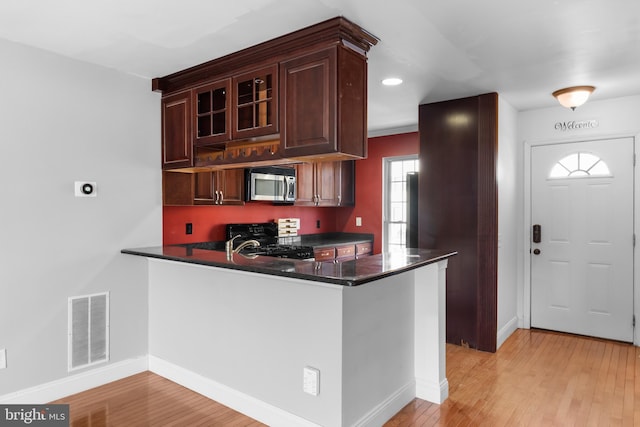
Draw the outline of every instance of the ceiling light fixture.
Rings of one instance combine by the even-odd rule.
[[[395,86],[400,85],[403,81],[402,79],[394,77],[390,77],[392,78],[386,78],[382,80],[382,84],[386,86]]]
[[[562,106],[574,110],[585,103],[589,97],[591,93],[595,90],[595,86],[577,86],[556,90],[552,94]]]

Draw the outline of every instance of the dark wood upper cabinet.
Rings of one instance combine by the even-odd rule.
[[[278,95],[278,66],[276,64],[262,69],[233,77],[233,86],[234,90],[232,106],[234,116],[233,139],[242,139],[268,135],[274,135],[278,133],[279,126]]]
[[[329,49],[302,56],[282,63],[281,70],[281,93],[283,116],[283,127],[282,140],[284,144],[284,151],[285,155],[299,156],[311,154],[322,154],[336,149],[335,127],[336,123],[335,112],[336,108],[335,73],[331,73],[336,68],[336,49]]]
[[[301,163],[296,165],[297,187],[297,194],[295,205],[300,206],[351,206],[355,203],[354,190],[355,185],[354,176],[354,161],[323,161],[325,162]]]
[[[194,105],[193,109],[194,129],[194,144],[198,146],[221,144],[223,148],[225,143],[231,139],[231,113],[232,109],[230,104],[231,92],[231,84],[230,79],[225,79],[211,84],[199,87],[193,90],[193,95]]]
[[[193,173],[188,173],[169,171],[163,172],[163,205],[244,205],[244,169],[228,169],[228,170],[208,171]]]
[[[316,206],[316,187],[315,183],[316,179],[316,166],[312,163],[300,163],[295,166],[296,172],[296,192],[297,190],[295,205],[302,206]]]
[[[244,204],[244,169],[230,169],[228,170],[223,170],[195,173],[194,204],[199,205],[205,204],[206,205],[240,205]]]
[[[163,98],[162,103],[162,167],[166,169],[193,167],[192,127],[191,124],[191,101],[190,92],[183,92]]]
[[[316,202],[317,206],[340,206],[341,200],[342,200],[341,191],[340,162],[315,162],[316,170]]]
[[[217,182],[217,188],[219,192],[219,204],[226,205],[239,205],[244,204],[244,169],[228,169],[216,171]]]
[[[331,48],[303,55],[281,63],[280,77],[283,124],[281,135],[284,157],[324,157],[328,155],[337,154],[346,158],[366,158],[366,99],[367,81],[366,58],[343,46],[338,45]]]
[[[182,71],[153,80],[152,89],[163,93],[163,168],[194,171],[201,167],[222,168],[236,165],[292,163],[298,159],[339,160],[366,158],[367,104],[367,51],[379,40],[343,17],[338,17]]]

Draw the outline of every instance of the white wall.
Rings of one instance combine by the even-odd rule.
[[[0,158],[3,162],[0,173],[0,347],[7,350],[8,369],[0,370],[0,396],[67,378],[67,297],[106,291],[111,292],[111,361],[100,368],[147,355],[147,269],[139,260],[119,253],[122,248],[161,244],[160,96],[150,91],[150,81],[6,41],[0,39]],[[97,181],[98,198],[74,198],[74,180]]]
[[[268,417],[293,415],[288,425],[301,425],[303,418],[318,425],[337,426],[342,424],[342,316],[342,298],[344,287],[240,271],[149,259],[150,304],[149,347],[151,370],[270,425],[282,425],[283,420]],[[303,392],[303,369],[306,365],[320,370],[320,395],[312,396]],[[184,382],[195,375],[203,379],[192,384]],[[148,264],[144,258],[132,257],[141,265]],[[166,368],[155,369],[156,359]],[[278,413],[268,407],[284,410],[284,415]]]
[[[389,400],[389,395],[410,386],[415,390],[414,338],[415,326],[415,311],[406,308],[414,308],[415,290],[415,270],[398,275],[385,278],[356,287],[344,287],[344,304],[342,309],[344,320],[342,336],[343,350],[343,381],[342,426],[361,425],[361,417],[383,402]],[[390,417],[401,409],[407,402],[402,400],[403,404],[395,408]]]
[[[517,292],[522,283],[521,274],[519,274],[519,263],[522,257],[517,254],[522,250],[518,242],[519,221],[521,217],[521,203],[519,173],[519,165],[522,154],[522,150],[517,138],[517,112],[503,97],[499,98],[497,183],[498,181],[498,294],[497,317],[497,348],[518,328],[517,309]]]
[[[529,230],[530,222],[529,205],[529,162],[530,150],[533,145],[603,139],[613,137],[633,137],[637,143],[640,132],[640,95],[620,98],[600,101],[590,101],[573,111],[560,106],[550,108],[519,112],[518,117],[518,137],[523,149],[523,166],[519,171],[519,179],[522,184],[522,203],[524,207],[520,233],[523,251],[523,285],[518,288],[518,314],[524,327],[530,327],[530,295]],[[598,123],[597,127],[561,130],[556,127],[556,123],[581,122],[594,120]],[[640,265],[636,249],[635,262],[635,314],[638,319],[640,312],[640,286],[637,278]],[[639,224],[640,212],[638,204],[640,187],[639,174],[636,173],[635,184],[635,225]],[[637,327],[635,344],[640,342]]]

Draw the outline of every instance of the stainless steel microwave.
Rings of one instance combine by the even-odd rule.
[[[271,166],[267,167],[250,168],[245,170],[246,190],[246,201],[272,201],[276,203],[294,203],[296,195],[296,180],[295,169],[290,167],[282,167]]]

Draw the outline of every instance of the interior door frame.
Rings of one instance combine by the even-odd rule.
[[[634,143],[634,153],[636,143],[640,141],[640,134],[615,134],[613,135],[594,135],[579,137],[533,141],[524,141],[523,146],[524,165],[523,188],[524,200],[522,237],[523,259],[523,285],[522,294],[517,297],[521,301],[522,317],[521,321],[523,329],[531,329],[531,256],[530,251],[531,243],[531,151],[533,147],[538,146],[597,141],[611,139],[631,138]],[[640,250],[635,250],[640,247],[640,235],[638,235],[633,255],[633,289],[634,299],[633,310],[636,321],[633,344],[639,347],[640,343],[640,288],[639,284]],[[636,219],[640,212],[640,174],[634,169],[634,203],[633,208],[634,212],[633,225],[634,233],[639,234],[636,230],[637,223]],[[636,154],[636,162],[640,158]]]

